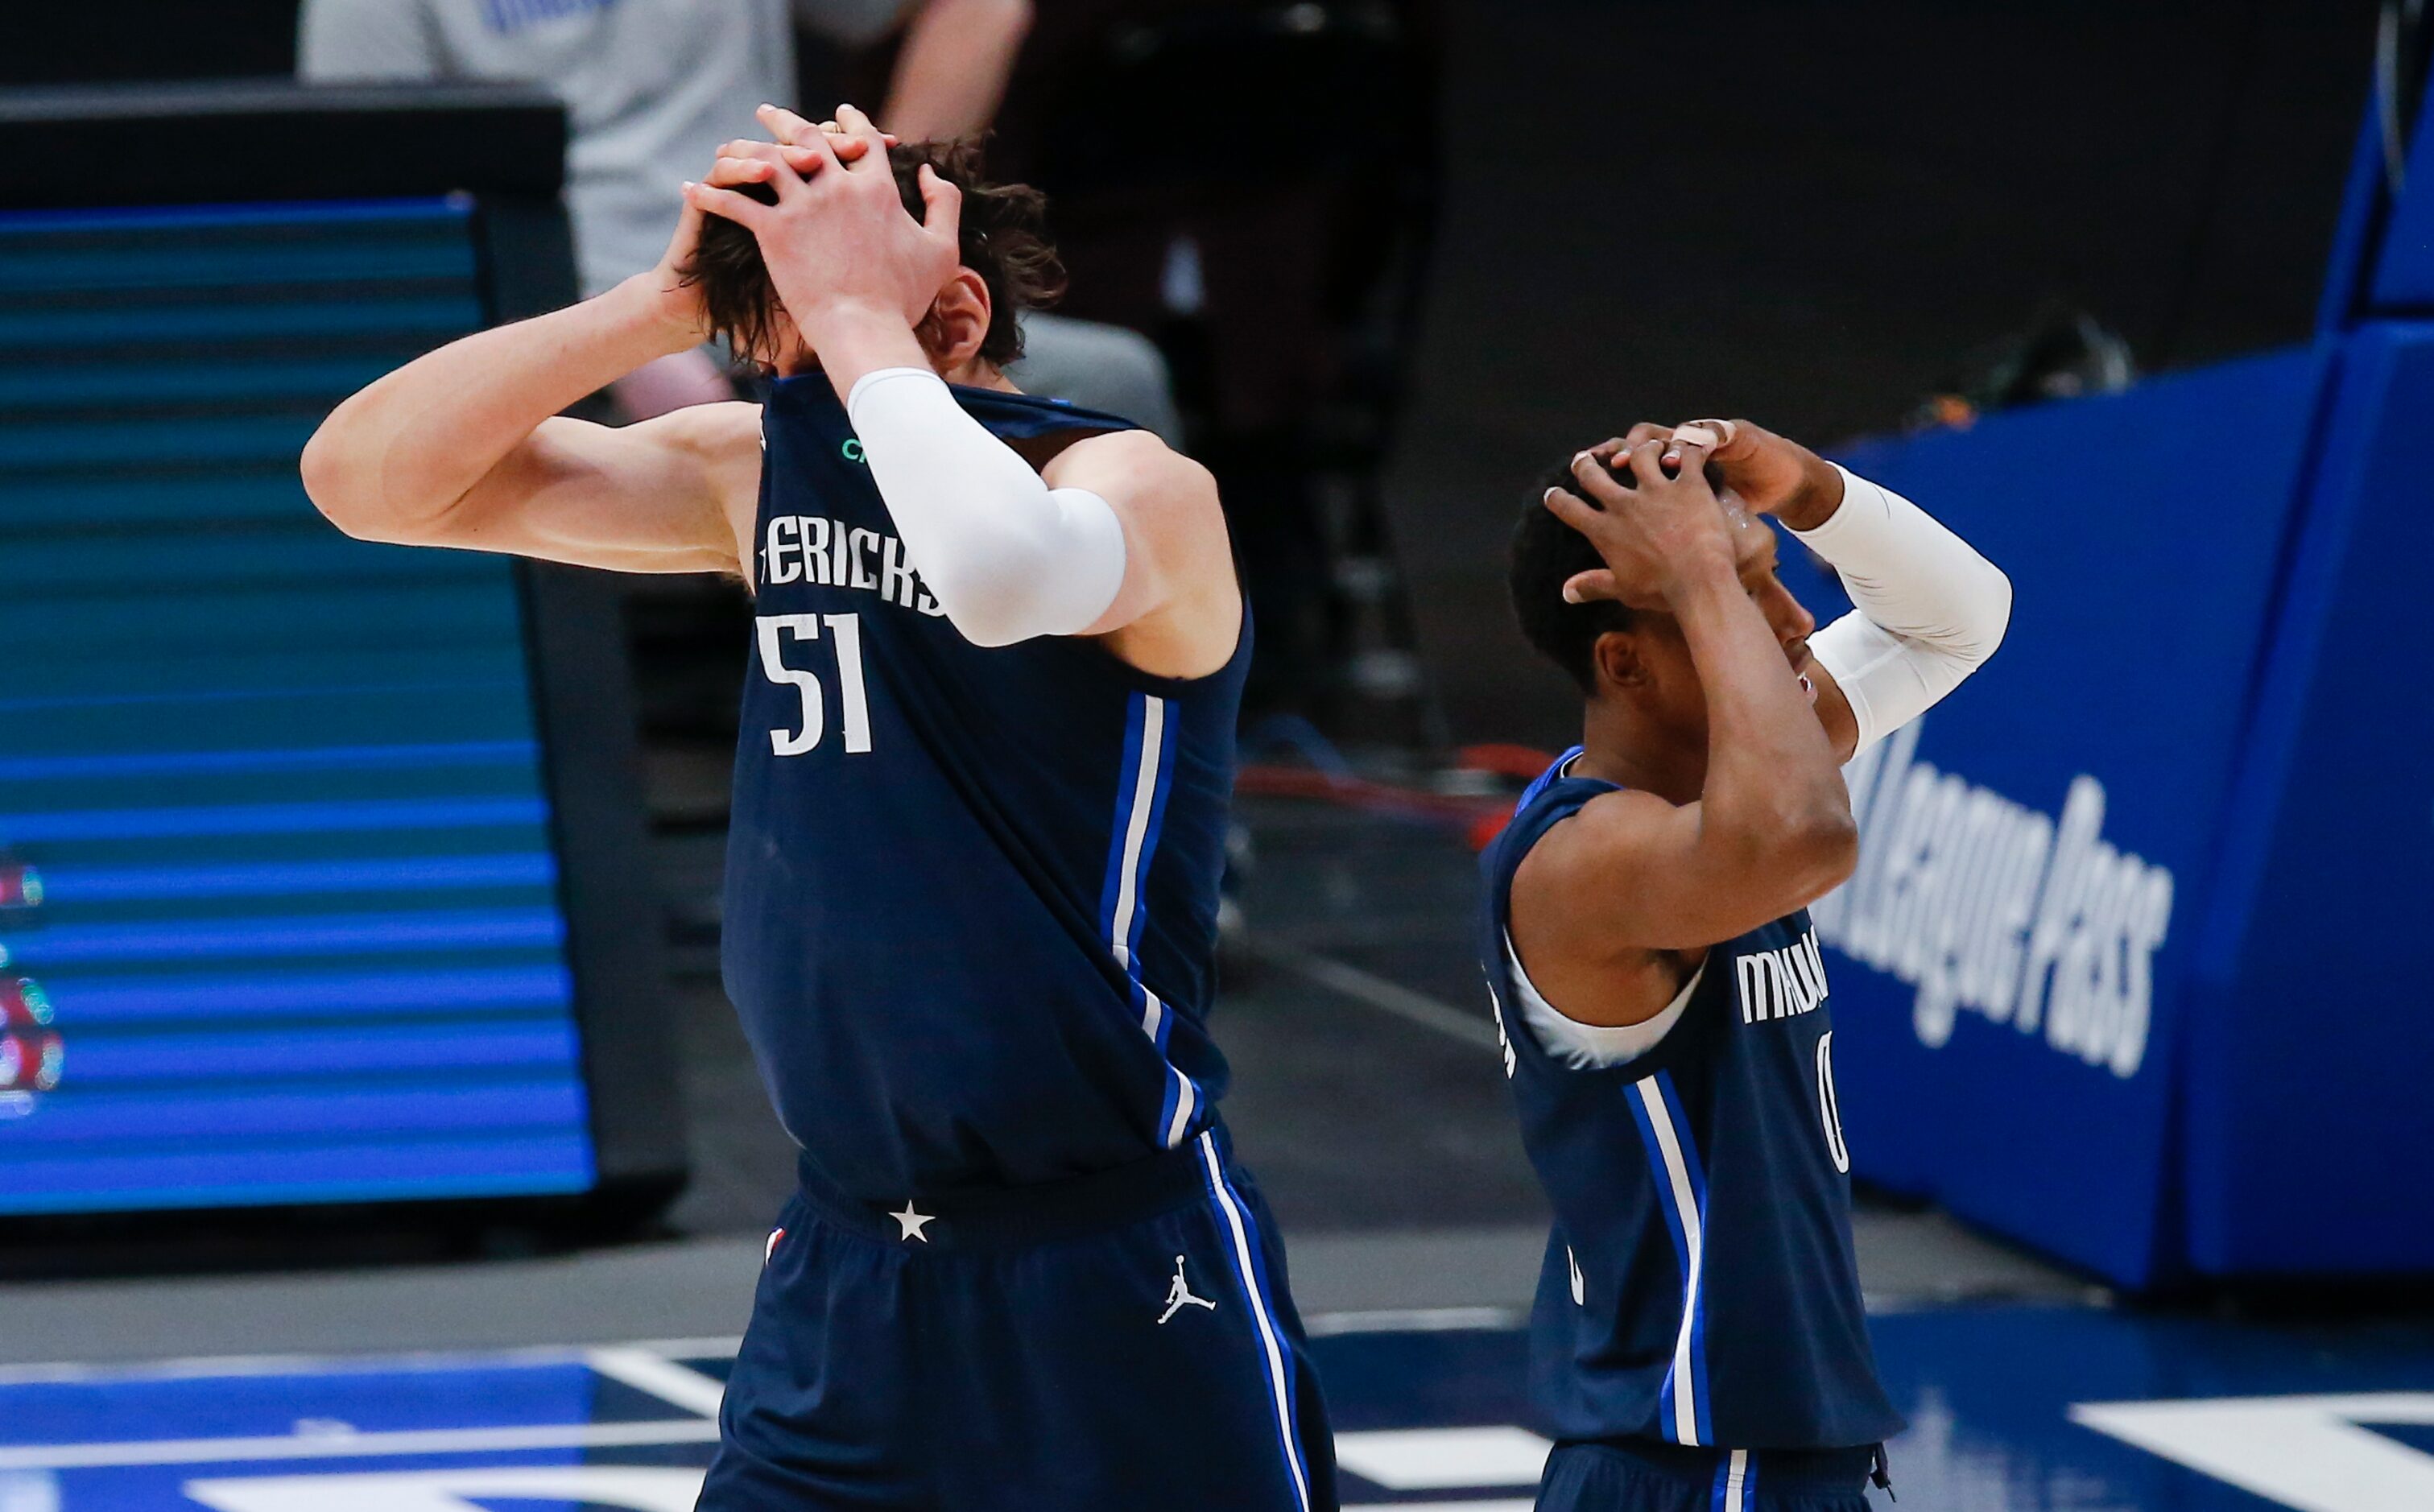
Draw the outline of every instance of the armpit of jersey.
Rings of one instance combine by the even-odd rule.
[[[1543,1049],[1571,1069],[1592,1069],[1624,1064],[1654,1050],[1679,1021],[1704,975],[1705,960],[1663,1010],[1640,1023],[1615,1026],[1585,1024],[1567,1016],[1550,1003],[1531,982],[1507,932],[1502,944],[1523,1020]]]

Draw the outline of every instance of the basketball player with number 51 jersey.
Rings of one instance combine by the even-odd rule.
[[[699,1505],[713,1512],[1149,1507],[1262,1512],[1333,1508],[1332,1449],[1272,1224],[1216,1113],[1226,1066],[1206,1030],[1236,720],[1251,632],[1209,474],[1129,421],[1017,393],[1001,371],[1020,352],[1017,309],[1051,296],[1057,273],[1033,190],[986,181],[968,145],[897,145],[849,107],[825,128],[763,108],[774,141],[728,143],[658,268],[579,306],[454,342],[376,383],[334,412],[304,456],[311,495],[345,529],[379,539],[509,551],[622,570],[732,572],[755,593],[723,907],[725,976],[782,1124],[800,1147],[798,1192],[779,1216]],[[615,431],[557,416],[587,392],[715,334],[775,375],[765,404],[709,404]]]
[[[1486,885],[1479,938],[1528,1152],[1556,1211],[1532,1320],[1533,1398],[1558,1437],[1538,1494],[1542,1512],[1860,1512],[1900,1419],[1877,1382],[1851,1246],[1847,1154],[1834,1091],[1829,985],[1806,906],[1850,873],[1858,841],[1839,765],[1940,699],[1995,651],[2009,619],[2010,585],[2001,573],[1913,505],[1747,421],[1706,421],[1676,428],[1647,425],[1577,455],[1527,507],[1514,537],[1510,584],[1524,634],[1585,693],[1584,740],[1534,782],[1482,863]],[[1822,631],[1779,580],[1772,515],[1839,571],[1856,609]]]

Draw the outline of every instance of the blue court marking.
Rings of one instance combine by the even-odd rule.
[[[363,1504],[437,1512],[529,1512],[533,1503],[685,1512],[715,1442],[714,1404],[734,1347],[732,1340],[356,1360],[292,1359],[179,1363],[156,1366],[0,1368],[0,1506],[75,1512],[292,1512]],[[1889,1386],[1912,1426],[1890,1450],[1903,1506],[2003,1512],[2245,1512],[2307,1504],[2434,1507],[2434,1322],[2286,1330],[2065,1308],[1974,1308],[1880,1316],[1873,1323]],[[1311,1345],[1336,1421],[1346,1506],[1432,1506],[1446,1512],[1526,1512],[1544,1445],[1529,1429],[1523,1335],[1512,1329],[1450,1326],[1370,1331],[1358,1319],[1320,1319]],[[2262,1452],[2288,1499],[2244,1490],[2191,1463]]]

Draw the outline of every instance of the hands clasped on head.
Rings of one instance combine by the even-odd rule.
[[[1831,469],[1805,449],[1746,420],[1701,419],[1677,427],[1643,422],[1574,456],[1571,469],[1578,490],[1550,489],[1546,506],[1596,544],[1610,566],[1576,575],[1565,584],[1564,598],[1576,604],[1609,598],[1634,608],[1664,608],[1668,578],[1694,558],[1683,554],[1721,546],[1730,558],[1738,531],[1762,528],[1751,517],[1775,514],[1795,529],[1805,528],[1820,508],[1831,509]]]
[[[808,328],[827,314],[850,309],[883,312],[915,324],[922,318],[958,262],[960,191],[925,163],[917,174],[923,215],[917,221],[904,210],[886,148],[897,144],[852,106],[840,106],[836,121],[815,125],[790,112],[764,106],[760,116],[778,141],[731,141],[723,146],[708,180],[684,186],[689,210],[729,219],[753,232],[777,292],[798,327]]]

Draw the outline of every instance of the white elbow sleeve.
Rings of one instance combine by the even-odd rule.
[[[1810,650],[1843,691],[1858,722],[1860,749],[1924,713],[1995,653],[2008,626],[2012,593],[2008,578],[1987,559],[1907,499],[1840,468],[1845,483],[1844,502],[1822,526],[1792,534],[1836,568],[1855,610],[1811,637]]]
[[[915,369],[887,369],[864,375],[848,397],[847,409],[867,464],[911,559],[930,592],[960,632],[978,644],[1000,645],[1045,635],[1076,634],[1097,621],[1114,602],[1125,577],[1126,549],[1122,523],[1109,502],[1088,490],[1050,489],[1031,466],[963,410],[936,374]]]

